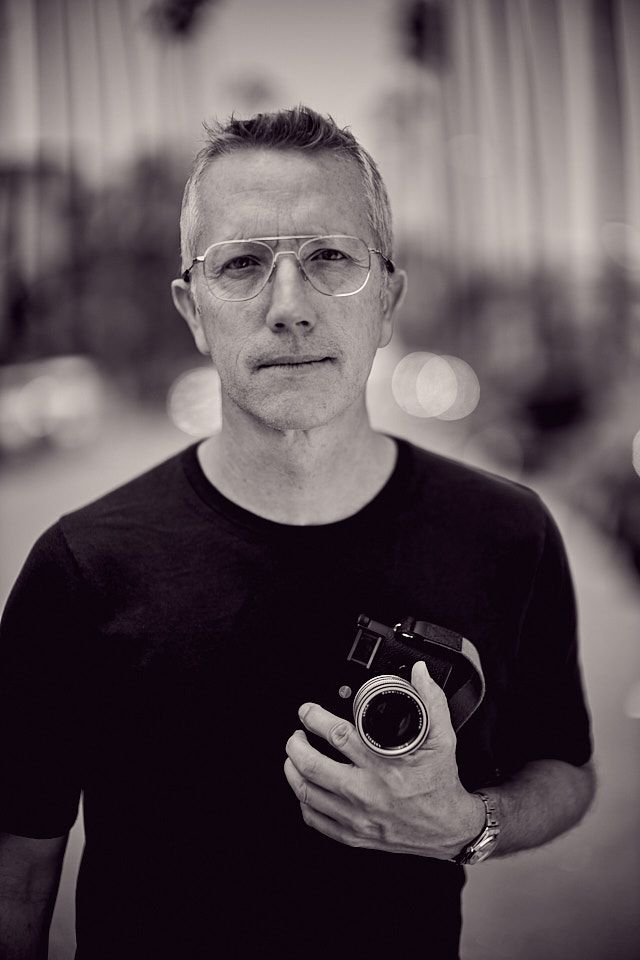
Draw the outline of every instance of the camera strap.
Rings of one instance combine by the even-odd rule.
[[[479,653],[472,642],[451,630],[425,621],[416,621],[406,618],[396,628],[404,638],[410,641],[412,646],[421,651],[430,674],[446,693],[453,727],[455,731],[459,730],[480,705],[485,693],[485,683]]]

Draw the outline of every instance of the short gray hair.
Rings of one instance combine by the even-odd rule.
[[[237,119],[232,115],[228,122],[205,123],[206,143],[196,157],[184,191],[180,221],[182,269],[186,271],[200,251],[195,250],[199,228],[198,188],[204,173],[213,160],[242,149],[261,148],[301,150],[310,152],[329,150],[356,163],[360,171],[368,219],[376,244],[384,255],[390,259],[393,255],[393,237],[390,205],[387,191],[376,163],[365,149],[361,146],[348,128],[340,128],[330,116],[324,116],[303,105],[270,113],[260,113],[247,120]]]

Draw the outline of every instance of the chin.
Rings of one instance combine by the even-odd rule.
[[[324,416],[307,414],[296,414],[289,412],[280,415],[268,415],[264,414],[259,417],[260,421],[267,427],[273,430],[281,432],[296,431],[307,431],[319,427],[324,426],[331,422],[335,417],[331,415]]]
[[[356,390],[328,389],[322,390],[285,390],[275,393],[239,392],[234,396],[228,396],[229,406],[234,407],[244,415],[274,431],[306,431],[331,424],[340,420],[357,406],[361,398]]]
[[[326,396],[314,402],[306,401],[301,403],[298,397],[294,402],[282,398],[277,402],[262,405],[259,410],[253,411],[254,416],[266,426],[276,431],[308,430],[326,425],[339,417],[341,410],[335,404],[328,404]]]

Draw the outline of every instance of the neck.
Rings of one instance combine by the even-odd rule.
[[[395,465],[396,453],[395,442],[372,429],[365,412],[356,425],[352,424],[349,430],[339,430],[332,424],[305,430],[276,430],[254,423],[248,437],[247,431],[227,428],[202,443],[198,451],[200,463],[207,478],[230,500],[258,515],[277,522],[298,525],[331,523],[351,515],[367,504],[386,483]]]

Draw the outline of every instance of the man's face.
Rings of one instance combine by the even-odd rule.
[[[293,256],[278,257],[276,275],[254,299],[238,302],[220,301],[208,290],[201,265],[194,268],[191,281],[192,302],[182,281],[174,281],[174,301],[189,323],[200,351],[211,356],[220,376],[225,415],[240,411],[276,430],[309,429],[331,421],[364,402],[365,385],[376,350],[390,339],[393,309],[386,305],[394,298],[384,293],[384,262],[372,254],[371,276],[363,290],[350,297],[329,297],[318,292],[303,277]],[[199,188],[200,220],[199,253],[217,241],[263,237],[344,234],[362,238],[368,246],[376,246],[368,221],[358,170],[355,165],[326,152],[307,155],[295,150],[242,150],[214,160],[205,173]],[[297,249],[297,241],[279,241],[276,250]]]

